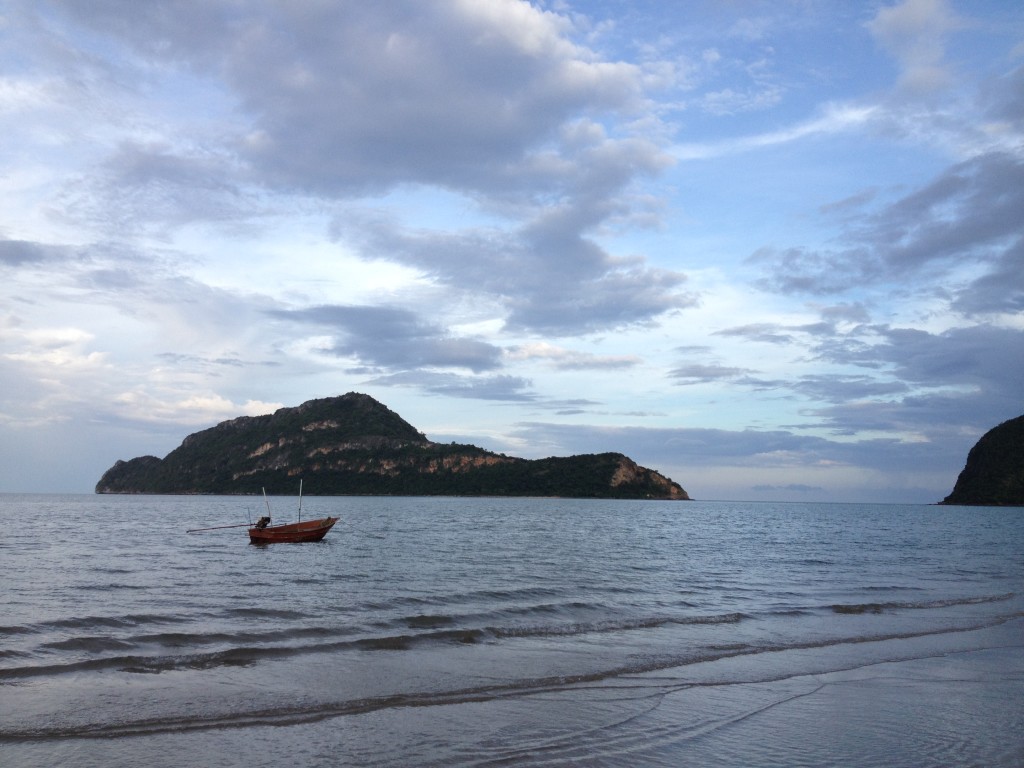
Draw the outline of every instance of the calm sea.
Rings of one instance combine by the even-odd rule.
[[[0,765],[14,766],[338,766],[355,765],[738,766],[1021,766],[1024,760],[1024,510],[927,506],[506,499],[306,497],[302,517],[337,515],[342,519],[322,543],[251,547],[244,528],[186,535],[186,529],[247,522],[265,510],[255,498],[0,495],[2,602],[0,617]],[[276,523],[295,518],[296,498],[271,498]]]

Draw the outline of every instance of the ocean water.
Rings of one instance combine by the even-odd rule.
[[[243,527],[188,535],[185,529],[242,523],[263,513],[263,500],[241,497],[175,497],[0,495],[0,577],[0,766],[494,766],[1019,766],[1024,764],[1024,510],[927,506],[515,499],[305,497],[302,517],[338,516],[342,519],[321,543],[251,546]],[[270,500],[276,523],[294,518],[296,498]]]

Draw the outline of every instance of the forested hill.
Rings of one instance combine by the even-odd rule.
[[[304,493],[315,495],[418,495],[551,496],[591,498],[689,499],[682,486],[654,471],[640,466],[619,452],[530,460],[493,453],[472,445],[435,443],[381,403],[366,394],[350,393],[342,396],[314,400],[264,416],[237,418],[191,435],[163,459],[148,455],[117,463],[103,474],[95,489],[97,493],[182,494],[256,494],[265,488],[268,494],[294,495],[302,477]]]
[[[982,436],[969,453],[964,468],[957,479],[953,492],[941,503],[964,505],[1024,506],[1024,415],[998,425]]]

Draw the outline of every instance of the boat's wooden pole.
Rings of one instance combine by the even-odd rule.
[[[250,527],[250,524],[246,523],[247,524],[242,524],[219,526],[209,527],[197,529],[190,529],[185,532],[190,533],[204,531],[215,530],[232,528],[243,527]]]

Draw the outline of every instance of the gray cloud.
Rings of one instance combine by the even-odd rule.
[[[518,425],[514,435],[521,442],[567,453],[618,451],[625,453],[646,466],[657,467],[674,466],[688,468],[723,466],[740,467],[798,466],[812,467],[838,464],[875,470],[891,471],[895,466],[907,471],[931,471],[939,468],[951,473],[951,483],[962,466],[968,449],[978,435],[949,435],[949,439],[940,441],[903,442],[891,439],[835,440],[783,430],[736,430],[686,428],[605,427],[529,422]],[[686,488],[687,478],[677,478]]]
[[[776,344],[790,344],[794,339],[792,335],[778,332],[783,327],[775,324],[759,323],[715,331],[713,335],[717,335],[729,337],[740,337],[753,341]]]
[[[0,266],[17,267],[25,265],[40,264],[65,257],[66,249],[59,248],[21,240],[0,240]]]
[[[982,325],[962,328],[956,328],[937,334],[914,329],[890,329],[885,332],[886,341],[873,348],[879,359],[894,365],[896,374],[902,379],[921,384],[940,385],[966,385],[983,389],[989,394],[1020,400],[1024,378],[1024,331],[993,326]]]
[[[678,289],[687,280],[681,273],[645,267],[642,263],[618,260],[568,225],[562,228],[564,215],[547,214],[518,232],[479,228],[461,232],[429,232],[405,230],[384,219],[349,219],[336,225],[336,233],[355,239],[363,253],[417,267],[448,286],[492,295],[507,312],[505,323],[510,330],[524,330],[569,335],[648,322],[662,313],[695,305],[695,297]]]
[[[582,113],[601,114],[634,107],[641,96],[641,73],[633,64],[600,62],[593,53],[567,41],[563,19],[537,11],[523,13],[523,8],[406,0],[383,4],[348,2],[292,6],[264,0],[243,4],[182,0],[171,7],[153,7],[123,0],[102,0],[85,6],[65,1],[64,10],[84,24],[123,38],[145,56],[189,67],[229,83],[241,111],[248,116],[252,126],[239,150],[271,183],[328,195],[363,195],[411,181],[449,187],[495,190],[514,187],[517,175],[551,173],[537,158],[524,164],[532,149],[559,137],[562,126]]]
[[[906,383],[900,381],[882,380],[867,376],[857,376],[837,374],[822,374],[802,377],[791,386],[796,391],[817,400],[839,403],[891,396],[907,393],[910,389]]]
[[[474,339],[450,336],[442,327],[424,321],[411,311],[396,308],[365,306],[325,305],[299,310],[274,310],[272,316],[300,323],[315,325],[339,333],[338,337],[328,351],[339,356],[352,356],[365,364],[393,370],[404,370],[421,366],[466,368],[476,372],[500,368],[502,352],[500,348]]]
[[[845,292],[852,287],[900,280],[926,269],[938,276],[963,263],[975,263],[989,274],[1005,273],[1009,265],[1020,260],[1021,237],[1024,230],[1024,161],[1007,153],[988,153],[956,165],[920,189],[875,212],[868,211],[848,222],[843,237],[848,247],[835,250],[818,250],[798,246],[781,249],[765,248],[752,255],[750,262],[766,264],[769,274],[758,282],[762,288],[785,293],[831,294]],[[1021,302],[1021,285],[1019,279],[1003,285],[992,278],[982,277],[957,295],[960,305],[975,312],[1003,311]]]
[[[68,209],[121,232],[142,227],[158,232],[201,220],[225,223],[252,220],[266,203],[250,187],[329,199],[361,198],[409,184],[451,190],[507,223],[494,229],[439,233],[404,231],[347,211],[339,215],[333,231],[356,242],[363,257],[412,264],[446,286],[478,292],[498,301],[509,330],[570,335],[648,323],[661,314],[694,305],[696,298],[679,290],[686,276],[608,254],[593,238],[600,229],[650,219],[649,203],[632,192],[633,183],[666,167],[671,160],[658,144],[634,133],[628,121],[643,101],[644,75],[636,65],[608,61],[570,40],[569,19],[526,6],[439,2],[342,3],[289,6],[263,0],[241,5],[183,0],[170,8],[154,9],[145,4],[108,0],[88,6],[65,2],[63,9],[82,23],[125,40],[143,55],[216,82],[238,117],[235,125],[206,130],[209,146],[123,142],[102,165],[99,188],[78,187],[68,194]]]
[[[682,385],[691,385],[728,380],[732,380],[753,372],[748,369],[711,364],[692,363],[682,365],[670,370],[668,375]]]
[[[832,324],[840,322],[848,322],[860,324],[864,324],[870,322],[870,315],[866,307],[860,302],[842,303],[836,305],[821,307],[819,311],[822,317],[827,323]]]
[[[773,491],[794,492],[804,494],[824,491],[825,489],[819,486],[812,486],[804,484],[793,484],[777,485],[760,484],[752,486],[752,490],[759,491]]]
[[[251,221],[258,213],[265,212],[265,205],[254,195],[245,191],[243,184],[244,173],[236,163],[222,153],[197,151],[187,152],[166,144],[143,144],[124,141],[94,171],[88,179],[70,184],[62,197],[60,217],[77,217],[123,237],[132,232],[149,230],[161,235],[193,223],[224,223]]]
[[[992,326],[954,328],[938,334],[912,329],[876,328],[883,340],[872,344],[856,341],[818,349],[824,360],[876,369],[888,368],[895,382],[877,382],[880,387],[892,386],[891,395],[899,395],[898,381],[908,387],[900,400],[844,403],[836,398],[834,406],[813,412],[840,430],[851,432],[868,430],[909,431],[927,435],[938,441],[951,435],[980,434],[992,426],[1024,411],[1024,331]]]
[[[533,402],[537,397],[529,391],[532,385],[529,380],[519,377],[507,375],[469,376],[452,373],[445,373],[426,371],[406,371],[372,378],[368,383],[379,386],[398,387],[414,387],[435,395],[460,398],[515,402]]]
[[[985,86],[981,95],[982,107],[990,119],[1020,124],[1024,123],[1024,65],[1002,77],[989,81]]]
[[[993,261],[993,267],[991,271],[973,281],[965,288],[956,292],[952,307],[968,315],[983,314],[994,312],[1009,313],[1024,313],[1024,236],[1005,250],[998,259]]]

